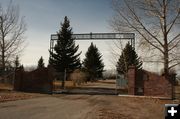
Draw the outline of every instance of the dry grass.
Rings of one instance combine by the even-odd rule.
[[[65,87],[68,88],[72,88],[77,86],[75,85],[80,85],[85,82],[86,75],[84,75],[86,74],[82,72],[79,70],[75,70],[73,73],[72,72],[68,78],[68,81],[65,81]],[[62,81],[54,81],[53,84],[55,89],[61,87],[62,83]]]
[[[94,119],[162,119],[164,118],[164,114],[165,104],[170,104],[175,103],[171,100],[164,100],[156,99],[149,97],[131,97],[104,95],[59,95],[55,95],[62,100],[68,101],[69,102],[74,101],[75,103],[80,102],[78,107],[79,107],[84,107],[80,109],[78,110],[86,110],[86,107],[81,106],[83,105],[83,102],[88,102],[89,107],[92,107],[91,113],[94,114],[95,114],[95,118],[91,118]],[[63,102],[66,103],[68,102]]]
[[[12,101],[26,99],[37,97],[44,95],[44,94],[33,93],[29,93],[19,92],[13,91],[13,86],[9,84],[0,83],[0,102]]]
[[[98,112],[99,118],[100,119],[160,119],[164,118],[164,104],[168,104],[175,103],[171,100],[163,100],[148,98],[143,98],[125,97],[121,97],[111,98],[111,96],[108,100],[112,103],[107,103],[107,102],[100,106],[100,108]],[[102,101],[104,100],[103,98]]]
[[[60,88],[62,84],[62,81],[54,81],[53,84],[55,90]],[[74,86],[73,81],[65,81],[65,87],[68,88],[73,88]]]
[[[13,86],[9,84],[0,83],[0,91],[12,90],[13,88]]]
[[[1,92],[0,95],[0,102],[11,101],[19,100],[28,99],[40,96],[41,95],[43,94],[36,94],[30,93],[16,92],[11,91],[9,92]]]
[[[115,85],[116,84],[116,80],[114,79],[109,79],[107,80],[98,80],[97,82],[110,84],[114,84]]]
[[[72,73],[70,75],[69,79],[73,81],[74,85],[74,86],[78,86],[86,82],[87,80],[86,81],[87,77],[86,73],[83,72],[77,69],[78,70],[76,70]]]

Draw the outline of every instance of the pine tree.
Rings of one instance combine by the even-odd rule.
[[[96,78],[102,78],[102,75],[104,67],[104,62],[103,64],[101,57],[102,59],[102,56],[97,47],[91,43],[90,47],[89,47],[87,52],[86,52],[84,61],[83,62],[83,67],[85,71],[89,74],[88,80],[92,80],[91,81],[95,79]]]
[[[19,66],[19,69],[24,71],[24,67],[23,64]]]
[[[14,66],[15,70],[24,70],[24,66],[21,64],[18,56],[17,55],[14,61]]]
[[[44,60],[42,56],[41,56],[38,62],[38,64],[37,68],[44,68],[45,66],[44,67],[45,63],[44,65]]]
[[[138,69],[141,69],[142,67],[142,62],[135,51],[133,47],[128,43],[127,43],[121,54],[116,66],[117,70],[117,71],[119,74],[123,74],[125,75],[127,73],[128,69],[128,67],[133,65],[134,66]]]
[[[14,62],[14,65],[15,69],[19,68],[20,67],[20,63],[19,58],[17,55]]]
[[[79,45],[75,45],[75,40],[72,36],[73,32],[72,33],[72,28],[70,27],[70,23],[69,19],[65,16],[64,21],[65,22],[61,23],[61,28],[57,34],[58,38],[57,43],[54,48],[55,53],[50,51],[50,53],[49,64],[53,66],[58,72],[72,72],[76,69],[80,68],[81,66],[80,59],[79,55],[80,57],[81,52],[79,53],[77,53],[78,49],[79,49]],[[64,87],[64,78],[63,80],[62,87]]]

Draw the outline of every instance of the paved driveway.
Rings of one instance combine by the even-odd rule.
[[[0,119],[160,119],[165,117],[163,117],[164,111],[164,103],[171,103],[169,102],[164,102],[157,100],[152,99],[136,98],[120,97],[112,95],[67,95],[57,94],[57,95],[42,97],[24,100],[13,101],[0,103]]]
[[[48,97],[45,97],[41,98],[37,98],[25,100],[14,101],[2,103],[0,103],[0,119],[84,119],[88,118],[93,117],[93,114],[91,113],[94,106],[89,104],[86,100],[67,100],[64,98]]]

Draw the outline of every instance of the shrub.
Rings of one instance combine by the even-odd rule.
[[[72,80],[74,85],[74,86],[79,85],[83,84],[81,83],[86,83],[87,82],[86,77],[86,73],[82,72],[82,71],[78,69],[76,70],[72,73],[70,75],[70,80]]]

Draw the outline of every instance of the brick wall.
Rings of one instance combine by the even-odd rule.
[[[50,93],[52,90],[53,83],[52,72],[50,68],[41,68],[30,72],[28,72],[21,70],[16,71],[15,76],[14,89],[20,91],[35,92]]]
[[[165,97],[172,98],[172,84],[173,76],[172,76],[167,79],[163,76],[161,76],[157,74],[143,70],[137,70],[133,67],[130,67],[129,71],[128,72],[128,89],[128,93],[131,95],[141,95],[150,96]]]
[[[144,71],[144,75],[147,75],[147,79],[144,80],[144,95],[156,96],[163,97],[167,97],[171,98],[172,96],[172,82],[171,84],[170,80],[174,80],[170,77],[171,78],[167,79],[163,76],[160,76],[156,74],[150,72]]]

